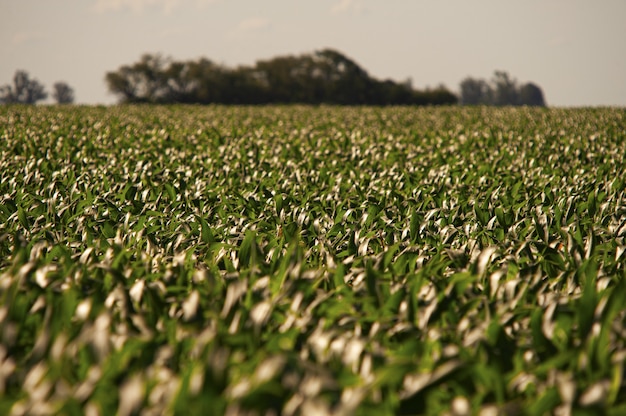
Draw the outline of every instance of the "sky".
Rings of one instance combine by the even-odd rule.
[[[74,89],[77,104],[114,104],[118,99],[108,91],[104,79],[106,72],[137,62],[143,53],[157,53],[175,60],[206,58],[229,67],[248,65],[278,56],[305,54],[327,48],[336,49],[356,62],[374,78],[404,81],[410,78],[415,89],[433,88],[442,84],[457,94],[460,82],[467,77],[490,80],[496,70],[503,70],[520,83],[533,82],[541,87],[548,105],[562,107],[599,106],[626,106],[626,0],[314,0],[0,0],[0,85],[11,84],[16,70],[24,70],[51,92],[54,82],[64,81]]]

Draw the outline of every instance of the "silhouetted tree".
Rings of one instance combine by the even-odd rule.
[[[58,104],[70,104],[74,102],[74,92],[72,88],[68,84],[64,82],[56,82],[53,86],[53,94],[52,92],[53,97]]]
[[[140,94],[145,97],[147,101],[154,102],[160,101],[167,91],[167,80],[165,76],[165,71],[168,60],[159,55],[144,54],[141,60],[134,67],[138,73],[141,81],[139,87]]]
[[[302,59],[291,56],[275,57],[270,60],[258,61],[255,68],[260,88],[264,88],[271,96],[271,101],[285,103],[296,102],[303,98],[303,79],[306,75],[302,73],[301,63]],[[306,102],[306,99],[302,101]]]
[[[478,105],[476,104],[501,106],[510,105],[515,106],[522,105],[545,106],[545,102],[543,97],[543,93],[537,85],[530,83],[525,84],[519,87],[516,80],[512,78],[505,71],[495,71],[495,72],[490,84],[481,79],[476,79],[469,77],[465,78],[460,84],[461,96],[461,104],[468,105]]]
[[[318,67],[322,69],[327,88],[326,95],[333,103],[342,104],[366,104],[370,101],[368,95],[368,91],[371,87],[372,81],[367,72],[352,60],[339,52],[331,49],[327,49],[314,53],[315,61]]]
[[[456,97],[443,87],[430,91],[414,91],[409,83],[397,83],[389,80],[382,82],[370,77],[365,70],[348,57],[332,49],[326,49],[315,53],[296,56],[281,56],[266,60],[258,61],[254,67],[227,68],[204,58],[197,61],[177,62],[164,59],[157,55],[143,55],[138,63],[122,66],[116,71],[107,73],[105,78],[110,91],[119,96],[122,102],[139,102],[162,103],[180,102],[189,103],[260,104],[264,103],[359,104],[450,104],[456,102]]]
[[[136,80],[136,73],[130,66],[123,66],[116,72],[110,72],[106,74],[105,79],[109,90],[120,97],[120,102],[137,102],[139,99],[137,91],[138,87],[138,80]]]
[[[164,72],[163,77],[165,81],[165,91],[163,95],[163,99],[165,102],[188,103],[194,101],[194,91],[196,90],[198,83],[191,75],[191,63],[187,62],[172,62]]]
[[[165,74],[165,66],[168,61],[159,55],[144,54],[138,62],[131,66],[122,66],[118,72],[110,72],[106,74],[105,79],[110,91],[120,96],[123,102],[157,102],[162,101],[162,98],[167,95],[167,80]]]
[[[493,99],[493,92],[488,83],[483,80],[467,77],[460,83],[461,95],[460,99],[462,105],[474,105],[491,104]]]
[[[371,100],[372,104],[381,105],[406,104],[425,104],[424,99],[425,97],[420,96],[420,93],[414,91],[405,84],[398,84],[391,80],[380,81],[374,82],[370,90]]]
[[[493,104],[497,106],[515,105],[519,105],[519,92],[516,80],[509,77],[508,73],[504,71],[495,71],[492,82],[494,95],[493,100]]]
[[[225,80],[225,74],[227,70],[221,66],[214,63],[207,59],[203,58],[198,61],[190,63],[189,75],[195,84],[193,92],[194,101],[202,104],[215,103],[224,103],[226,98],[224,89],[226,85]]]
[[[46,99],[48,96],[43,85],[39,83],[39,81],[30,78],[27,72],[19,69],[15,74],[13,80],[13,86],[7,85],[0,87],[0,102],[9,104],[11,103],[34,104],[38,101]]]
[[[532,83],[525,83],[520,89],[520,105],[537,106],[545,106],[546,104],[544,98],[543,93],[540,87]]]
[[[458,103],[458,97],[451,92],[442,84],[436,88],[431,90],[427,90],[421,93],[425,96],[426,101],[425,105],[449,105]]]

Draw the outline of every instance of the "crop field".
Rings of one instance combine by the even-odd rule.
[[[626,191],[626,109],[589,109],[352,107],[0,106],[0,414],[137,415],[188,414],[219,415],[354,415],[417,414],[479,415],[550,414],[571,415],[626,414]]]

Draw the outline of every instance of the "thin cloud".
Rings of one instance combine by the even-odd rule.
[[[330,11],[332,15],[336,15],[345,13],[350,12],[360,12],[364,11],[364,7],[360,0],[340,0],[332,6]]]

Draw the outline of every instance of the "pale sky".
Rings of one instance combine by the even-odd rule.
[[[176,60],[204,58],[229,66],[248,65],[280,55],[308,53],[325,48],[333,48],[352,58],[374,78],[401,81],[411,78],[416,89],[443,84],[456,93],[464,77],[490,79],[495,70],[504,70],[521,83],[533,82],[542,87],[548,106],[626,106],[626,0],[314,0],[0,0],[0,85],[10,84],[17,69],[25,70],[51,93],[53,82],[64,81],[74,88],[77,104],[115,103],[117,98],[108,92],[104,80],[105,73],[135,62],[145,53],[158,53]]]

